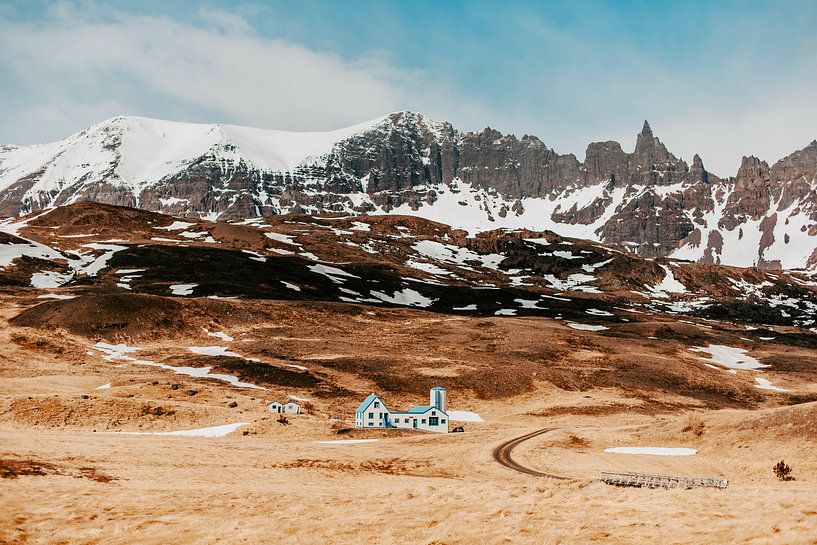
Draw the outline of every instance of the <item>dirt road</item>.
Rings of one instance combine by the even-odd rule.
[[[524,442],[540,435],[556,430],[557,428],[545,428],[507,441],[501,444],[494,449],[493,454],[494,459],[502,465],[516,471],[527,474],[540,477],[545,477],[562,480],[568,480],[570,478],[553,474],[538,471],[534,469],[524,466],[513,460],[511,453],[515,447]]]

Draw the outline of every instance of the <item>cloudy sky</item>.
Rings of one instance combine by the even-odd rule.
[[[589,141],[615,139],[630,151],[644,118],[672,151],[688,160],[698,151],[709,169],[721,175],[734,174],[742,155],[754,154],[772,162],[817,138],[817,1],[658,1],[576,2],[375,0],[231,2],[222,1],[168,2],[163,0],[46,2],[37,0],[0,2],[0,143],[28,144],[61,138],[114,115],[129,114],[185,121],[230,123],[291,130],[330,130],[403,109],[417,110],[468,131],[491,126],[506,132],[535,134],[561,153],[571,152],[582,158]]]

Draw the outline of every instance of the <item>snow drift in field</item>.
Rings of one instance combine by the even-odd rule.
[[[753,370],[768,367],[768,365],[761,364],[757,359],[746,354],[746,350],[723,345],[710,344],[706,347],[694,347],[689,349],[690,351],[708,353],[712,357],[703,359],[732,369],[743,370]]]
[[[337,440],[319,441],[315,442],[319,444],[338,445],[347,444],[352,444],[369,443],[378,441],[378,439],[346,439],[342,440]]]
[[[676,447],[612,447],[604,450],[604,453],[641,455],[670,456],[689,456],[697,454],[697,449]]]
[[[223,437],[243,426],[249,425],[249,423],[235,423],[203,428],[165,432],[111,432],[112,434],[121,435],[145,435],[168,436],[210,437]]]
[[[458,410],[448,410],[449,419],[452,421],[473,422],[482,422],[484,421],[479,414],[474,412]]]
[[[103,359],[110,361],[122,361],[139,365],[153,366],[172,371],[178,374],[190,376],[196,378],[203,378],[219,380],[240,388],[249,388],[266,390],[266,388],[250,383],[241,381],[236,376],[219,373],[211,373],[212,367],[197,367],[175,366],[142,359],[135,358],[129,355],[142,349],[122,344],[114,345],[98,341],[92,348],[103,353]],[[225,355],[221,350],[215,350],[213,354],[208,350],[205,355]],[[211,348],[219,349],[222,347],[201,347],[206,349]]]

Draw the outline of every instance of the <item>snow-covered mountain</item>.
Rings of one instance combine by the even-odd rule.
[[[55,143],[24,147],[0,146],[0,215],[16,215],[85,199],[180,215],[210,219],[233,219],[295,212],[318,213],[379,213],[416,215],[475,232],[498,228],[551,230],[566,236],[616,244],[645,257],[668,256],[702,262],[774,268],[817,268],[817,141],[770,166],[755,157],[745,157],[735,177],[722,179],[706,171],[699,155],[689,164],[670,153],[645,123],[631,154],[615,142],[590,143],[584,162],[555,152],[536,137],[504,135],[492,129],[467,134],[417,113],[401,112],[344,129],[321,133],[297,133],[224,125],[188,124],[134,117],[116,117]]]
[[[110,192],[125,200],[132,199],[134,206],[140,207],[143,192],[205,160],[218,164],[225,170],[244,167],[261,172],[292,172],[300,165],[316,160],[331,150],[334,144],[366,129],[380,120],[370,122],[331,132],[301,133],[259,129],[237,126],[182,123],[137,117],[117,117],[93,126],[64,140],[48,144],[23,147],[6,146],[0,152],[0,186],[5,195],[23,193],[19,204],[21,211],[28,212],[85,199],[99,193]],[[11,206],[8,198],[4,198],[4,205]]]

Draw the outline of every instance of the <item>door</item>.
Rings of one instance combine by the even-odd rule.
[[[413,429],[417,429],[418,425],[418,421],[415,417],[415,419],[413,419]]]

